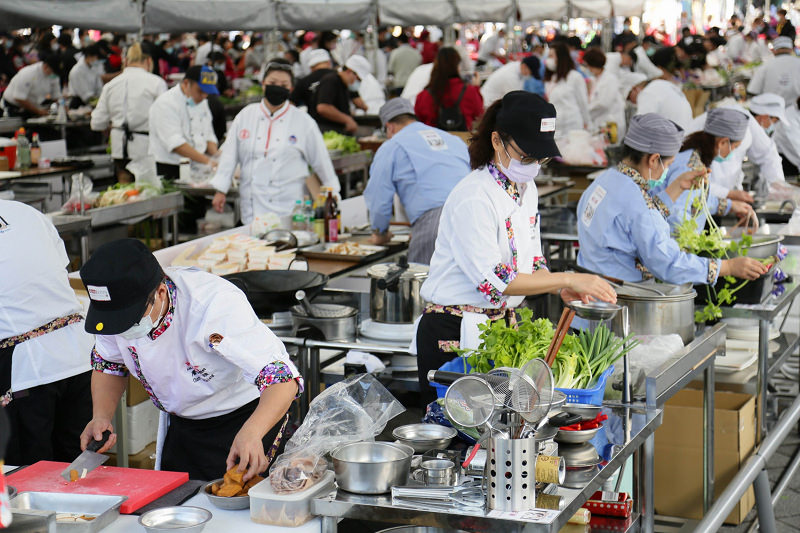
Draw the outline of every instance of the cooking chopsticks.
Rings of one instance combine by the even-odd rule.
[[[563,310],[552,340],[545,357],[545,361],[548,366],[552,368],[554,361],[568,331],[572,321],[575,315],[575,311],[569,307],[565,307]]]

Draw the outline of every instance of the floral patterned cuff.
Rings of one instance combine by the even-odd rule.
[[[716,283],[719,274],[719,270],[721,265],[721,259],[709,259],[709,262],[707,278],[707,284],[712,285]]]
[[[732,200],[726,199],[724,200],[720,200],[718,205],[717,214],[721,216],[727,215],[730,210],[732,206]]]
[[[302,377],[295,377],[289,365],[281,361],[275,361],[265,366],[255,378],[255,384],[261,393],[268,387],[275,384],[291,382],[292,380],[296,380],[298,385],[298,390],[296,398],[300,396],[304,390],[304,382]]]
[[[91,365],[93,370],[101,373],[113,375],[121,377],[126,377],[130,374],[127,368],[123,363],[114,363],[106,360],[93,348],[91,354]]]
[[[517,272],[513,265],[503,263],[499,263],[494,268],[491,274],[486,278],[477,286],[477,290],[493,305],[505,306],[503,291],[508,284],[516,278]]]
[[[541,256],[536,256],[533,260],[533,266],[532,270],[535,272],[542,269],[549,270],[546,259]]]

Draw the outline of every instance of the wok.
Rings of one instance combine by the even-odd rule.
[[[300,302],[295,297],[297,290],[304,290],[305,298],[309,300],[316,296],[324,287],[328,281],[328,276],[320,273],[308,271],[280,270],[270,271],[249,271],[222,276],[243,291],[257,315],[261,316],[279,312],[288,311]]]

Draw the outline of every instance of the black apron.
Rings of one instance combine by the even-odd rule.
[[[169,419],[169,428],[166,435],[162,451],[161,470],[188,472],[190,479],[208,481],[222,478],[226,471],[226,461],[235,436],[257,407],[259,400],[257,399],[228,414],[201,420],[186,419],[170,414]],[[279,453],[284,441],[281,434],[279,442],[276,442],[287,418],[284,417],[269,431],[262,441],[269,464]]]
[[[421,406],[426,406],[437,399],[436,390],[429,384],[427,376],[429,370],[438,370],[441,366],[450,361],[457,356],[446,345],[461,341],[461,324],[462,318],[458,316],[438,313],[426,313],[421,316],[416,335],[416,339],[418,374],[420,389]]]

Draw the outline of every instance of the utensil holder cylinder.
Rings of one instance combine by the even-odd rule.
[[[487,485],[487,499],[489,508],[504,511],[526,511],[535,507],[535,469],[537,453],[535,438],[515,439],[502,439],[490,438],[488,444],[486,469]]]

